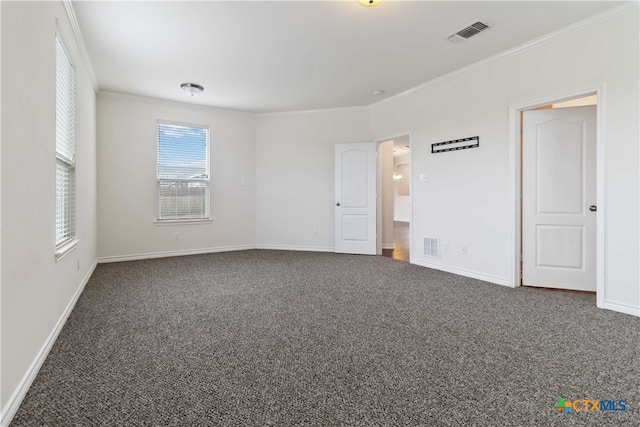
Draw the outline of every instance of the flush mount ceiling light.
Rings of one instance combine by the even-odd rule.
[[[193,83],[182,83],[180,86],[184,92],[192,96],[193,96],[200,93],[204,90],[203,86]]]
[[[382,94],[385,92],[382,90],[374,90],[373,92],[372,90],[372,95],[377,96]]]
[[[359,3],[365,6],[369,7],[374,6],[380,3],[382,1],[380,0],[359,0]]]

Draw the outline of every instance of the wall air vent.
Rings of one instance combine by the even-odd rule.
[[[478,21],[474,23],[455,33],[448,37],[446,39],[454,43],[460,43],[467,40],[471,37],[476,35],[483,31],[488,29],[493,26],[485,21]]]
[[[424,237],[424,256],[436,258],[439,258],[439,239],[430,237]]]

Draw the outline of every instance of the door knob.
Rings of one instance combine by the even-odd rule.
[[[590,211],[592,212],[596,212],[597,210],[597,206],[595,205],[591,205],[589,208]]]
[[[338,202],[337,201],[336,206],[340,206],[340,202]]]

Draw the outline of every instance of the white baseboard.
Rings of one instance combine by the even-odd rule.
[[[0,426],[4,427],[8,426],[15,415],[27,392],[32,384],[56,340],[79,298],[95,269],[97,265],[97,259],[89,269],[75,293],[48,337],[33,361],[11,397],[9,399],[0,416]]]
[[[605,300],[604,304],[602,308],[618,312],[635,316],[640,317],[640,306],[632,306],[627,304],[623,304],[616,302],[612,302]]]
[[[391,250],[395,249],[395,245],[394,243],[388,244],[384,244],[383,242],[382,247],[382,249],[393,249]]]
[[[259,244],[254,247],[257,249],[278,250],[293,251],[300,251],[323,252],[334,252],[336,248],[332,247],[327,247],[305,246],[283,245]]]
[[[508,287],[512,287],[510,284],[508,279],[487,275],[471,271],[443,265],[426,261],[420,259],[412,258],[410,263],[414,264],[455,274],[462,276],[476,279]]]
[[[140,260],[158,258],[201,254],[225,252],[256,249],[256,245],[235,245],[233,246],[226,246],[206,248],[185,250],[162,252],[144,253],[116,256],[99,257],[97,261],[100,263],[106,263],[128,261]]]

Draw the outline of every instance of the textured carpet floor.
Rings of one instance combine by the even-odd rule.
[[[271,251],[247,251],[99,265],[83,293],[13,421],[12,426],[92,426],[96,425],[173,426],[218,425],[230,426],[351,425],[492,426],[640,425],[640,320],[632,316],[596,309],[594,295],[527,288],[512,289],[379,257]],[[553,408],[559,396],[565,399],[626,399],[626,412],[560,413]]]

